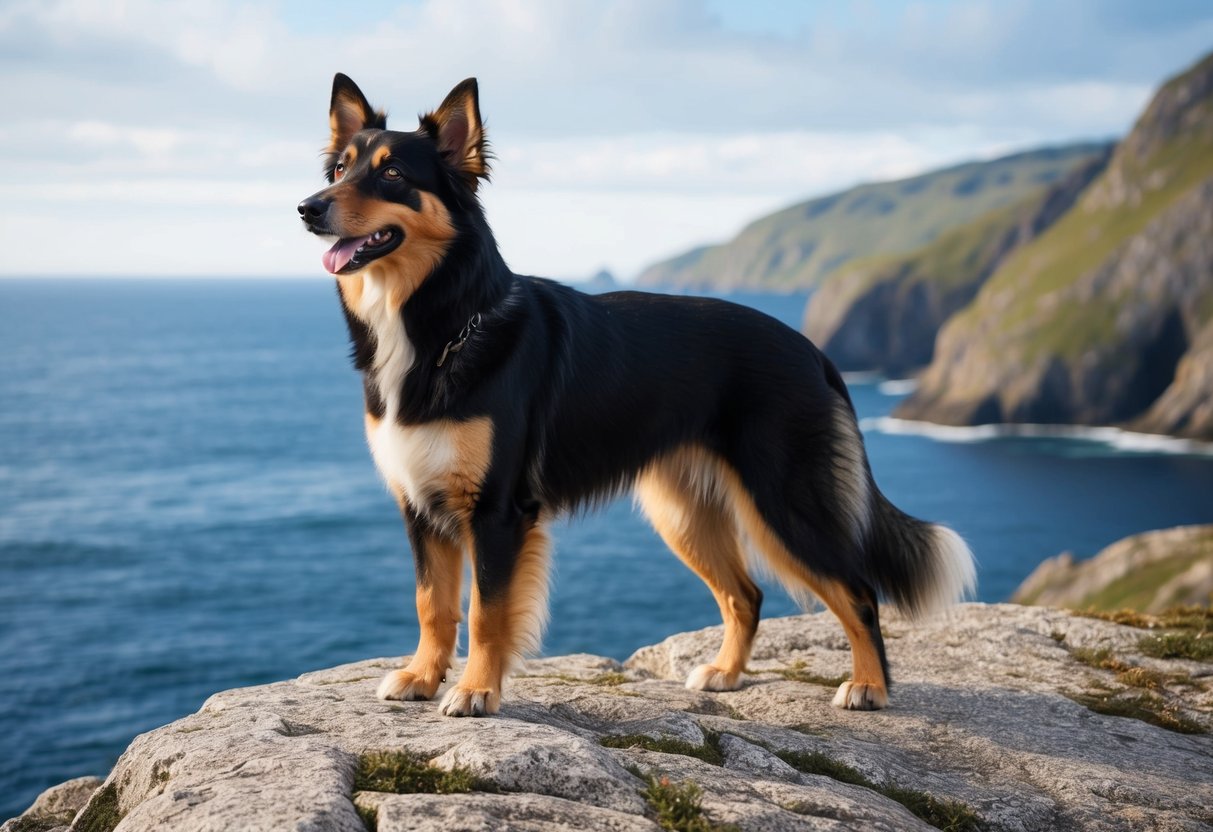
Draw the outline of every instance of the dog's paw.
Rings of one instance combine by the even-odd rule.
[[[406,670],[398,669],[390,672],[383,678],[377,690],[377,698],[385,700],[402,700],[406,701],[429,700],[436,692],[440,682],[428,681]]]
[[[439,707],[439,712],[444,715],[453,717],[476,716],[482,716],[497,713],[500,705],[500,694],[489,689],[469,689],[457,685],[449,690],[444,697]]]
[[[850,710],[877,710],[885,708],[888,703],[888,696],[885,687],[879,684],[858,684],[851,681],[847,681],[841,684],[832,702],[833,707]]]
[[[710,664],[704,664],[697,667],[691,672],[686,681],[685,687],[690,690],[713,691],[727,691],[739,689],[741,685],[740,673],[727,673]]]

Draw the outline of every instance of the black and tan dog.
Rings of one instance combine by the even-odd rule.
[[[335,76],[323,189],[297,206],[308,231],[337,240],[322,259],[337,281],[353,344],[354,363],[364,376],[366,432],[375,463],[400,505],[415,558],[420,644],[406,668],[388,673],[378,690],[383,699],[426,699],[437,694],[455,650],[464,557],[473,563],[467,666],[445,697],[439,710],[451,716],[491,714],[499,708],[503,681],[514,658],[538,648],[546,611],[550,519],[561,511],[600,502],[630,488],[668,546],[710,586],[724,618],[724,642],[716,659],[690,673],[688,688],[719,691],[738,688],[757,627],[762,594],[747,572],[745,552],[752,547],[793,593],[813,592],[838,616],[853,648],[853,674],[833,699],[838,708],[871,709],[886,705],[889,677],[878,617],[878,597],[916,615],[952,602],[974,585],[973,556],[955,532],[908,517],[889,503],[873,482],[848,391],[834,366],[799,333],[754,310],[718,300],[623,292],[591,297],[551,281],[512,274],[501,257],[476,195],[489,173],[476,80],[463,81],[413,132],[392,132],[349,77]]]

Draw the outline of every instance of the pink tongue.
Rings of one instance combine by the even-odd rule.
[[[323,266],[332,274],[336,274],[349,263],[358,247],[368,241],[371,235],[357,238],[349,238],[340,240],[329,250],[322,255]]]

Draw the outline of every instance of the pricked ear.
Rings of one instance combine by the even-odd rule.
[[[490,172],[488,161],[489,152],[478,104],[478,86],[476,78],[468,78],[456,86],[449,94],[437,110],[421,117],[421,125],[435,141],[446,160],[463,176],[472,190],[476,190],[480,179],[487,179]]]
[[[328,151],[331,155],[340,153],[349,143],[356,132],[367,128],[386,129],[386,114],[381,110],[375,110],[355,83],[347,76],[338,72],[334,77],[330,109],[330,120],[331,136]]]

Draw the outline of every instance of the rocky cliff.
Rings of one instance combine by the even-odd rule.
[[[1212,55],[1162,87],[1102,174],[1066,214],[1038,238],[1011,255],[981,289],[973,303],[947,323],[937,339],[935,359],[924,374],[918,389],[896,412],[899,417],[953,424],[1008,422],[1103,424],[1118,423],[1200,439],[1213,439],[1213,372],[1210,368],[1213,316],[1213,59]]]
[[[747,290],[786,292],[810,289],[855,258],[908,253],[988,212],[1020,202],[1106,151],[1106,145],[1090,143],[1032,151],[994,160],[966,164],[898,181],[868,184],[792,206],[753,222],[728,243],[698,248],[649,267],[637,279],[640,287],[722,291]]]
[[[1116,542],[1088,560],[1076,561],[1071,553],[1064,553],[1041,563],[1012,595],[1012,602],[1109,611],[1130,609],[1148,613],[1160,613],[1175,606],[1192,605],[1210,606],[1213,601],[1213,525],[1196,525],[1142,533]]]
[[[944,322],[973,299],[982,285],[1011,254],[1040,235],[1072,206],[1080,193],[1105,167],[1110,150],[1073,169],[1057,183],[1041,188],[1024,201],[995,210],[966,225],[946,233],[928,245],[907,255],[860,259],[827,277],[808,303],[803,331],[844,371],[878,370],[890,376],[906,375],[931,363],[937,332]]]
[[[893,617],[884,628],[894,675],[891,707],[881,712],[846,712],[828,706],[835,686],[849,666],[846,637],[828,613],[763,621],[744,688],[719,695],[689,691],[680,683],[691,668],[716,654],[720,628],[674,636],[624,662],[584,655],[532,661],[511,681],[501,715],[476,721],[441,718],[433,703],[383,702],[373,696],[379,678],[394,662],[378,659],[311,673],[289,681],[215,694],[197,713],[135,739],[71,825],[74,830],[383,830],[764,830],[1076,830],[1192,830],[1213,828],[1213,656],[1157,651],[1166,635],[1042,608],[973,604],[957,608],[949,619],[911,625]],[[56,828],[69,801],[52,790],[39,804],[59,807],[59,815],[32,811],[3,830]]]

